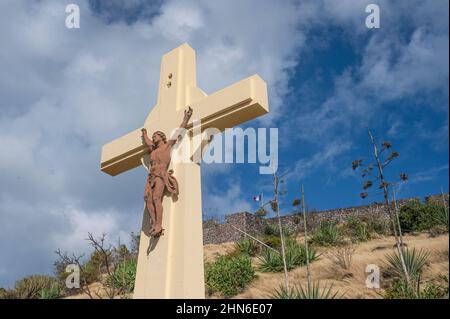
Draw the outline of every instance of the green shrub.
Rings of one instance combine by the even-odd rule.
[[[360,219],[353,217],[349,217],[351,218],[348,218],[345,224],[345,228],[347,233],[351,238],[353,242],[364,242],[370,240],[371,237],[368,228],[365,223],[363,223]]]
[[[406,204],[400,208],[399,217],[401,227],[404,232],[408,232],[418,230],[422,227],[420,219],[421,219],[421,205],[419,201],[413,201]]]
[[[399,215],[399,219],[402,228],[405,232],[431,230],[434,226],[445,226],[448,230],[448,212],[444,206],[442,206],[430,203],[423,204],[418,201],[413,201],[401,207]]]
[[[430,282],[431,283],[427,283],[423,290],[418,284],[415,289],[410,287],[402,280],[396,280],[392,286],[385,290],[383,297],[386,299],[437,299],[448,298],[448,288],[443,287]]]
[[[111,261],[115,264],[117,265],[121,263],[129,260],[134,257],[132,255],[132,254],[129,250],[126,245],[122,244],[117,247],[114,247],[114,249],[112,249],[112,254],[111,254],[113,257]]]
[[[420,293],[420,295],[419,295],[421,299],[441,299],[443,298],[448,299],[448,287],[444,287],[432,283],[428,283],[425,287]]]
[[[273,248],[278,250],[281,249],[281,242],[280,233],[279,229],[278,224],[273,223],[265,226],[264,231],[263,230],[264,234],[263,242],[267,245]],[[286,241],[291,239],[293,237],[293,233],[286,228],[287,227],[282,226],[282,229],[283,235]]]
[[[253,257],[257,255],[259,251],[259,247],[255,242],[254,240],[250,239],[246,239],[236,242],[235,246],[235,250],[241,253],[244,253],[248,255]]]
[[[375,233],[381,235],[387,235],[391,233],[390,223],[389,220],[379,215],[371,215],[367,217],[367,228],[370,233]]]
[[[101,266],[97,264],[93,261],[90,260],[82,265],[81,264],[80,274],[81,280],[87,284],[89,284],[95,282],[99,280],[102,272],[101,271]]]
[[[106,272],[105,255],[101,251],[97,250],[92,252],[89,260],[82,265],[80,271],[81,281],[87,284],[93,283],[94,282],[99,281],[102,273]],[[113,256],[111,251],[107,252],[108,256],[112,260]]]
[[[37,299],[43,296],[48,296],[50,292],[54,293],[52,295],[54,298],[59,297],[54,294],[55,291],[57,291],[59,295],[59,289],[56,290],[58,283],[57,279],[53,277],[42,275],[32,275],[21,279],[16,282],[14,290],[17,298],[22,299]]]
[[[111,276],[107,278],[107,284],[110,286],[118,289],[120,293],[131,293],[134,289],[135,280],[136,276],[137,260],[133,258],[134,259],[125,260],[120,263],[116,268]]]
[[[383,296],[384,299],[415,299],[416,297],[414,290],[413,290],[402,280],[395,280],[392,286],[386,289]]]
[[[291,270],[298,266],[302,266],[306,264],[306,250],[304,245],[300,245],[293,240],[288,240],[286,243],[286,265],[288,270]],[[281,252],[279,253],[270,249],[265,249],[262,254],[260,258],[261,264],[259,269],[263,272],[279,272],[284,270],[283,258]],[[310,262],[314,261],[317,257],[315,249],[309,246],[308,248],[309,254],[309,258]]]
[[[40,293],[39,294],[39,299],[56,299],[60,297],[61,293],[60,287],[58,282],[55,282],[49,287],[41,289]]]
[[[226,298],[232,297],[242,291],[246,286],[252,282],[255,277],[255,271],[251,264],[251,260],[249,256],[245,254],[238,255],[224,255],[219,257],[215,262],[206,264],[205,269],[206,285],[211,291],[220,293]]]
[[[313,232],[311,239],[312,242],[320,246],[331,246],[340,244],[342,241],[342,236],[340,231],[337,226],[336,222],[330,221],[321,221],[318,228]]]

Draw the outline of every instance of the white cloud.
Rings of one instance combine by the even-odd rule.
[[[203,203],[204,217],[207,218],[223,218],[222,217],[233,213],[246,211],[251,212],[253,208],[249,201],[243,199],[239,179],[233,178],[229,178],[223,188],[215,187],[209,190],[209,194],[206,198]]]
[[[54,211],[49,214],[50,218],[63,216],[67,221],[67,226],[63,231],[54,230],[52,241],[58,243],[58,247],[62,247],[66,250],[71,251],[84,251],[86,247],[86,240],[88,232],[98,236],[104,233],[107,234],[109,242],[116,243],[119,237],[123,240],[129,238],[130,234],[126,232],[131,225],[125,222],[126,220],[125,216],[114,210],[98,211],[84,211],[71,207],[66,207],[59,211]],[[136,221],[137,218],[132,218]]]
[[[448,80],[448,47],[447,34],[436,34],[426,26],[419,26],[405,43],[394,36],[382,38],[373,37],[367,47],[363,62],[358,72],[362,79],[360,85],[362,90],[366,90],[369,95],[375,95],[386,101],[415,96],[420,93],[428,93],[436,90],[445,91]]]

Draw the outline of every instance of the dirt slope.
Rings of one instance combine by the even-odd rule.
[[[367,264],[377,264],[380,268],[381,272],[385,269],[384,264],[385,254],[394,252],[394,237],[384,237],[359,244],[354,246],[355,250],[351,267],[349,271],[344,271],[333,263],[333,255],[337,248],[331,247],[317,249],[322,254],[319,259],[311,263],[311,269],[314,280],[320,280],[321,286],[333,284],[334,289],[338,290],[341,298],[381,298],[382,289],[367,289],[365,283],[367,275],[365,271]],[[448,234],[432,237],[428,234],[420,234],[416,236],[406,235],[404,240],[408,247],[428,250],[430,254],[430,264],[424,272],[423,280],[440,281],[439,275],[449,275],[449,239]],[[280,273],[263,273],[257,272],[258,277],[247,290],[234,298],[269,298],[277,287],[284,282],[284,275]],[[205,261],[211,261],[219,255],[227,253],[233,249],[232,242],[219,245],[205,245]],[[306,284],[306,267],[300,267],[288,272],[291,283]],[[253,263],[257,266],[259,260],[255,259]],[[383,278],[381,278],[381,287],[383,287]],[[298,241],[302,242],[302,238],[298,237]]]

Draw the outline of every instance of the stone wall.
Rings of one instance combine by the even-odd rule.
[[[426,197],[425,198],[425,202],[430,203],[441,205],[442,206],[444,199],[448,208],[449,200],[449,195],[448,193],[446,194],[431,195]]]
[[[241,212],[226,216],[225,223],[219,223],[213,220],[208,220],[203,222],[203,240],[204,244],[213,244],[237,241],[242,239],[246,236],[237,229],[239,229],[253,235],[262,234],[266,225],[278,222],[273,218],[266,218],[258,217],[247,212]],[[307,222],[308,228],[312,229],[318,225],[323,220],[335,220],[339,222],[344,221],[350,217],[361,218],[369,216],[378,215],[384,218],[388,218],[388,210],[384,204],[379,203],[365,206],[358,206],[347,208],[341,208],[315,212],[311,212],[307,214]],[[303,216],[299,214],[292,214],[281,217],[283,226],[291,231],[296,232],[303,230]],[[442,195],[432,195],[425,198],[426,202],[442,204]],[[419,200],[419,198],[410,198],[397,201],[398,206],[400,207],[413,200]],[[449,197],[448,192],[444,195],[448,208]]]

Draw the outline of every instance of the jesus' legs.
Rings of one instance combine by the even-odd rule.
[[[154,234],[156,235],[160,234],[163,229],[162,228],[162,222],[163,208],[162,203],[163,195],[165,187],[164,181],[160,178],[156,178],[152,196],[154,208],[155,208],[156,219],[156,223],[153,228],[154,230]]]
[[[150,232],[151,234],[156,223],[156,216],[155,209],[153,204],[152,195],[152,190],[150,177],[147,181],[144,194],[144,198],[151,220],[151,224],[152,230],[151,228]]]
[[[152,196],[151,195],[146,199],[146,203],[147,209],[149,213],[152,223],[152,228],[150,232],[151,234],[154,230],[154,229],[156,222],[156,217],[155,208],[153,204]]]

